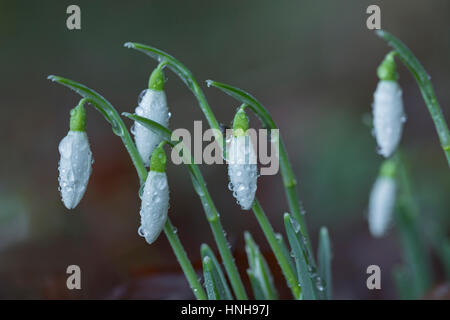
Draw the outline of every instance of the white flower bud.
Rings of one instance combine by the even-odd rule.
[[[59,182],[61,195],[63,203],[68,209],[72,209],[76,207],[82,198],[86,190],[90,175],[92,171],[92,166],[93,160],[86,132],[82,131],[69,131],[66,137],[63,138],[59,145],[59,151],[61,156],[59,164]]]
[[[372,189],[369,201],[369,227],[371,234],[375,237],[380,237],[384,235],[389,226],[392,219],[396,198],[396,182],[394,178],[386,176],[379,176],[377,179]]]
[[[141,225],[138,231],[139,235],[145,238],[148,244],[153,243],[157,238],[161,232],[167,220],[169,204],[169,191],[166,173],[164,172],[150,171],[144,186],[143,192],[141,198],[142,202],[140,211],[141,221]]]
[[[169,115],[166,97],[164,91],[150,89],[146,89],[135,112],[138,116],[144,117],[159,123],[164,127],[168,127]],[[162,140],[160,136],[137,122],[134,123],[134,133],[136,145],[137,148],[145,165],[148,166],[151,154],[155,148]]]
[[[406,120],[403,108],[402,93],[401,89],[396,81],[392,81],[380,80],[374,95],[373,110],[373,116],[374,132],[377,142],[379,150],[379,153],[385,157],[390,157],[396,149],[401,139],[403,124]]]
[[[249,210],[253,203],[257,186],[257,159],[250,136],[248,134],[236,136],[232,134],[228,150],[228,171],[230,182],[229,187],[237,201],[244,210]]]

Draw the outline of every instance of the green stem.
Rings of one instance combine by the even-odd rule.
[[[297,190],[297,182],[288,157],[284,142],[280,134],[279,139],[279,148],[280,168],[286,195],[291,213],[298,222],[300,226],[302,234],[306,236],[308,241],[307,247],[310,252],[310,256],[314,257],[311,249],[303,208],[302,210]],[[275,130],[279,130],[273,119],[265,107],[252,96],[246,92],[230,85],[210,80],[207,81],[208,86],[213,86],[223,91],[239,101],[248,105],[252,110],[261,120],[265,128]]]
[[[301,288],[298,283],[297,278],[291,264],[289,262],[289,257],[285,256],[285,255],[276,237],[272,227],[269,221],[258,200],[255,199],[252,209],[259,224],[264,233],[267,240],[285,277],[289,287],[294,295],[295,299],[299,299],[301,295]]]
[[[248,299],[240,276],[226,239],[224,230],[220,220],[220,216],[208,190],[204,179],[198,166],[194,162],[188,148],[183,148],[183,154],[184,162],[187,166],[189,170],[195,190],[200,198],[206,217],[209,223],[220,254],[235,294],[236,298],[242,300]],[[172,135],[171,131],[158,123],[146,118],[124,112],[123,115],[138,122],[149,129],[160,135],[172,148],[179,142],[171,140]]]
[[[425,246],[422,235],[420,217],[419,211],[412,192],[410,179],[408,171],[405,166],[405,162],[401,154],[398,155],[398,163],[400,190],[398,205],[398,211],[396,215],[397,223],[399,227],[400,235],[404,249],[405,256],[408,268],[412,271],[413,280],[412,288],[413,288],[417,299],[422,298],[426,291],[430,287],[431,281],[431,274],[429,258]]]
[[[181,267],[195,295],[198,300],[207,300],[207,296],[203,288],[198,279],[196,272],[195,272],[183,246],[180,241],[169,218],[168,218],[166,223],[164,227],[164,231],[174,252]]]
[[[115,108],[103,97],[93,90],[81,84],[71,80],[56,76],[48,76],[49,79],[66,86],[75,91],[82,96],[88,99],[91,105],[104,115],[104,116],[111,124],[116,135],[120,136],[130,156],[138,174],[141,184],[145,183],[148,173],[127,128]],[[186,277],[197,299],[204,300],[207,298],[206,294],[197,277],[194,269],[180,241],[173,228],[169,218],[164,227],[164,231],[168,239]]]
[[[430,80],[431,78],[419,61],[410,50],[406,47],[407,46],[394,36],[383,30],[378,30],[377,35],[389,43],[389,45],[394,48],[401,60],[410,71],[417,82],[434,124],[439,137],[441,146],[447,159],[449,165],[450,167],[450,133],[446,121],[436,97],[432,84]]]

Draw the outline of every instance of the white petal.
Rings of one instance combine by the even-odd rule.
[[[60,190],[63,203],[68,209],[72,209],[76,207],[82,198],[86,190],[89,179],[92,169],[92,152],[91,152],[86,132],[74,131],[69,131],[66,137],[63,138],[59,145],[60,158],[59,167],[59,178]]]
[[[394,179],[389,177],[379,177],[376,181],[372,189],[369,202],[369,227],[371,234],[375,237],[380,237],[384,235],[390,224],[392,218],[396,197],[396,184]]]
[[[149,244],[153,243],[157,238],[161,232],[167,219],[169,204],[169,191],[166,173],[150,171],[144,186],[143,193],[141,199],[142,200],[140,213],[141,219],[141,225],[138,231],[140,235],[144,237]]]
[[[380,81],[374,95],[373,111],[374,131],[379,149],[379,153],[385,157],[389,157],[396,149],[400,141],[402,133],[403,125],[405,118],[403,107],[402,92],[397,82],[393,81]]]
[[[250,209],[253,203],[257,186],[257,158],[250,138],[247,134],[247,136],[232,137],[228,150],[228,171],[230,182],[230,188],[233,192],[233,195],[242,208],[242,209],[246,210]]]
[[[144,117],[159,123],[166,127],[168,126],[169,116],[168,108],[166,98],[164,91],[160,91],[149,89],[147,89],[135,111],[137,115]],[[136,145],[145,165],[148,166],[150,157],[154,149],[162,140],[160,136],[143,126],[137,122],[135,122],[134,132]]]

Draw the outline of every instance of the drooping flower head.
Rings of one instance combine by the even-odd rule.
[[[378,146],[379,153],[385,157],[390,157],[396,149],[401,139],[403,124],[406,118],[404,113],[401,89],[397,81],[398,75],[396,71],[396,67],[394,58],[395,52],[390,52],[385,58],[379,67],[377,73],[380,80],[374,94],[373,111],[373,115],[374,133]]]
[[[164,81],[163,66],[161,63],[152,73],[149,79],[148,89],[143,91],[140,96],[138,106],[135,110],[136,114],[154,121],[166,127],[168,126],[169,117],[170,117],[167,104],[166,96],[163,90],[164,86]],[[150,157],[153,151],[159,144],[162,140],[160,136],[150,130],[139,123],[135,122],[133,131],[137,148],[145,165],[148,166]]]
[[[87,135],[85,131],[86,113],[83,105],[86,100],[82,99],[79,104],[75,108],[71,110],[70,117],[70,130],[67,135],[61,141],[59,145],[60,158],[59,165],[59,188],[64,205],[69,209],[75,208],[82,198],[86,190],[90,175],[92,171],[92,167],[93,159],[89,144]]]
[[[233,123],[233,129],[229,145],[227,149],[228,173],[230,181],[229,187],[240,206],[245,210],[249,210],[253,203],[257,186],[257,157],[250,137],[248,133],[249,122],[244,110],[245,105],[242,105],[236,114]]]
[[[158,237],[164,227],[168,216],[169,200],[169,191],[167,177],[165,172],[166,160],[166,156],[163,147],[163,142],[158,147],[154,149],[150,162],[150,170],[144,186],[141,198],[142,202],[140,211],[141,221],[141,225],[138,230],[139,235],[145,238],[148,244],[153,243]]]
[[[392,218],[396,200],[397,186],[395,175],[396,175],[396,163],[394,159],[387,159],[380,168],[380,173],[371,191],[369,202],[369,214],[368,219],[370,232],[375,237],[380,237],[384,235],[389,228]]]

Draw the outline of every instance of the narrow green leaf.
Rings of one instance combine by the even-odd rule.
[[[405,208],[399,205],[395,214],[396,222],[400,232],[400,236],[403,247],[403,252],[406,263],[412,274],[412,287],[414,294],[414,299],[421,299],[431,285],[430,271],[428,257],[425,251],[424,245],[421,233],[413,218],[412,217]]]
[[[244,233],[246,245],[246,250],[249,266],[247,273],[249,276],[254,293],[255,299],[262,300],[271,300],[278,299],[278,294],[276,288],[274,284],[273,277],[268,265],[265,259],[261,253],[258,246],[254,241],[249,232]]]
[[[295,268],[294,261],[293,261],[285,242],[283,236],[280,234],[278,233],[274,236],[276,236],[276,239],[279,244],[281,248],[282,252],[292,269],[293,271]]]
[[[262,287],[261,288],[261,284],[259,280],[255,275],[253,271],[254,270],[248,269],[246,270],[250,281],[250,283],[252,287],[254,298],[257,300],[265,300],[265,294]]]
[[[331,266],[331,248],[329,235],[328,231],[326,227],[322,227],[320,230],[319,237],[318,257],[319,273],[320,277],[322,278],[325,284],[325,299],[331,299],[332,295],[332,289]]]
[[[406,166],[406,159],[399,153],[398,163],[399,177],[399,196],[396,204],[395,221],[399,234],[403,249],[405,264],[410,271],[413,291],[416,299],[421,299],[432,284],[432,271],[430,257],[426,245],[422,229],[421,217],[419,208],[416,203],[412,189],[410,180],[409,171]]]
[[[233,297],[224,274],[220,265],[216,257],[210,247],[206,244],[202,244],[201,247],[201,256],[203,261],[206,257],[210,258],[214,268],[212,269],[216,270],[216,272],[218,276],[218,282],[220,282],[220,287],[223,288],[221,295],[223,300],[233,300]]]
[[[292,254],[295,260],[299,281],[302,289],[303,299],[310,300],[316,300],[316,294],[315,283],[317,276],[313,267],[307,259],[307,255],[306,246],[304,242],[305,239],[301,232],[298,222],[287,213],[284,214],[284,223],[291,249]]]
[[[223,284],[222,280],[215,265],[210,256],[206,256],[201,260],[203,261],[204,283],[207,294],[209,300],[230,300],[230,297],[228,296]]]

